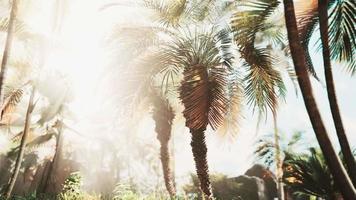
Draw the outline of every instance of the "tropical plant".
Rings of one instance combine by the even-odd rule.
[[[15,26],[14,26],[17,9],[17,0],[13,0],[11,9],[9,21],[7,29],[7,34],[5,46],[2,58],[2,61],[0,71],[0,101],[2,101],[2,91],[3,83],[5,75],[6,67],[7,67],[9,54],[11,53],[11,44],[13,39],[13,35]]]
[[[275,159],[276,155],[276,150],[275,145],[274,136],[271,132],[271,134],[263,135],[256,143],[256,148],[254,152],[254,156],[255,155],[257,160],[262,162],[267,168],[272,168],[276,161]],[[282,163],[285,158],[285,153],[290,154],[291,154],[296,151],[298,146],[301,145],[303,132],[295,132],[289,137],[288,137],[284,134],[280,135],[278,139],[280,142],[280,147],[279,151],[280,151]]]
[[[183,79],[179,88],[180,99],[184,106],[183,114],[186,120],[186,125],[190,130],[192,139],[191,141],[192,151],[196,166],[196,170],[200,181],[200,185],[205,197],[211,200],[212,194],[208,171],[208,164],[206,159],[207,153],[207,148],[205,142],[205,131],[208,124],[215,130],[223,124],[229,105],[230,100],[227,92],[229,80],[228,77],[232,68],[232,60],[229,48],[231,44],[231,39],[225,29],[221,31],[199,32],[184,32],[164,48],[163,55],[174,66],[183,70]]]
[[[6,190],[5,194],[5,198],[8,199],[11,197],[12,191],[16,181],[21,165],[25,150],[26,142],[27,144],[27,139],[29,132],[31,124],[31,120],[32,112],[35,106],[34,101],[35,91],[36,91],[34,86],[31,87],[33,87],[31,92],[27,110],[26,115],[24,128],[23,132],[18,156],[17,157],[14,170],[10,179],[9,184]]]
[[[58,195],[58,199],[61,200],[69,200],[82,199],[84,200],[84,195],[81,189],[82,181],[82,177],[79,172],[74,172],[70,174],[70,176],[64,181],[62,192]]]
[[[288,0],[284,0],[284,11],[291,53],[300,88],[303,96],[305,105],[311,122],[322,151],[325,156],[327,162],[331,172],[337,183],[344,186],[340,188],[342,194],[344,198],[348,199],[352,199],[356,198],[356,193],[355,189],[352,184],[333,147],[330,139],[327,134],[326,129],[322,121],[321,116],[316,104],[313,94],[310,81],[307,70],[306,62],[306,58],[302,47],[300,42],[296,20],[293,1]]]
[[[277,115],[278,99],[285,96],[285,86],[280,71],[277,67],[280,63],[277,58],[272,56],[273,49],[285,48],[285,42],[282,31],[279,31],[278,25],[273,26],[270,19],[279,5],[279,1],[275,0],[271,1],[267,0],[259,1],[247,1],[239,3],[240,9],[233,14],[231,24],[237,46],[240,54],[244,61],[243,65],[246,69],[248,74],[244,79],[245,85],[245,94],[249,104],[258,109],[260,117],[267,113],[267,109],[271,110],[274,119],[275,133],[275,143],[276,153],[275,155],[277,168],[276,169],[278,179],[281,180],[281,165],[279,153],[279,147],[277,123]],[[279,180],[279,199],[283,199],[283,187]],[[267,45],[263,38],[267,38]],[[257,37],[262,34],[262,39]]]
[[[291,193],[295,196],[313,196],[325,199],[338,199],[340,189],[335,182],[326,163],[326,161],[320,149],[312,147],[307,153],[298,153],[286,152],[285,160],[283,165],[284,173],[283,179],[286,186]]]

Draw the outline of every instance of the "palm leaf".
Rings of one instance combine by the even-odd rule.
[[[238,72],[234,72],[236,73],[232,73],[231,77],[229,79],[227,91],[227,96],[228,102],[229,102],[226,110],[226,114],[223,123],[219,128],[217,133],[223,136],[230,136],[233,140],[237,134],[238,134],[240,126],[242,106],[243,96],[243,89],[241,86],[241,80],[238,75]]]
[[[190,10],[186,9],[187,4],[187,0],[175,0],[177,1],[171,0],[144,0],[144,2],[143,6],[152,10],[153,10],[156,15],[158,21],[165,26],[171,26],[175,27],[180,25],[181,21],[188,15],[189,15],[189,11]]]
[[[356,71],[355,59],[356,43],[356,31],[355,27],[356,21],[355,14],[356,16],[356,2],[353,0],[336,0],[334,4],[330,7],[331,11],[329,15],[330,20],[329,28],[329,32],[330,50],[331,58],[338,61],[345,61],[350,64],[348,64],[348,69],[353,75]]]
[[[313,75],[318,81],[320,79],[318,78],[311,59],[309,49],[309,44],[310,40],[318,21],[318,4],[314,1],[307,5],[309,6],[301,5],[300,4],[307,4],[304,2],[299,2],[301,3],[296,5],[302,7],[302,9],[297,9],[302,11],[300,11],[296,13],[297,18],[297,22],[299,34],[299,37],[306,56],[307,65],[309,73]]]
[[[279,6],[279,1],[275,0],[261,0],[257,1],[244,1],[241,5],[241,11],[238,11],[233,15],[231,25],[235,35],[235,40],[238,46],[241,57],[245,60],[244,65],[248,71],[247,75],[244,79],[245,85],[245,93],[247,97],[248,104],[252,105],[254,109],[257,108],[261,114],[266,112],[268,107],[272,112],[276,112],[277,100],[279,95],[277,90],[284,91],[284,85],[280,73],[272,67],[274,62],[267,48],[257,47],[255,45],[256,34],[264,29],[266,20],[275,10]]]
[[[16,106],[21,100],[24,92],[22,87],[14,89],[11,91],[5,96],[5,100],[2,106],[1,111],[0,119],[2,119],[4,115],[8,114],[13,111]]]
[[[175,115],[173,110],[171,106],[166,98],[159,95],[152,95],[153,109],[152,116],[154,120],[156,125],[157,139],[161,141],[168,141],[171,136],[171,132],[166,132],[166,130],[171,130],[171,129]]]

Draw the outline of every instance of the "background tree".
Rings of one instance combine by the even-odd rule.
[[[8,187],[6,190],[5,194],[5,198],[8,199],[11,197],[12,191],[17,179],[17,178],[21,165],[25,150],[27,139],[31,124],[31,115],[35,105],[34,103],[35,87],[33,86],[31,93],[27,110],[26,115],[24,128],[18,155],[16,161],[14,170],[11,178],[10,179]]]
[[[7,35],[4,49],[2,59],[0,73],[0,102],[2,102],[2,91],[6,68],[6,66],[8,63],[8,59],[11,52],[11,47],[13,38],[14,30],[15,26],[14,25],[17,12],[17,0],[12,0],[12,5],[9,19],[9,23],[7,29]]]
[[[176,191],[174,179],[174,175],[172,169],[171,154],[169,150],[169,142],[171,138],[171,134],[173,121],[175,115],[173,110],[167,99],[163,97],[156,95],[153,100],[153,118],[155,122],[156,126],[157,138],[159,141],[161,146],[160,149],[160,156],[162,167],[164,178],[166,188],[172,200],[176,196]]]
[[[312,196],[321,198],[326,199],[338,199],[340,195],[340,189],[335,182],[326,163],[326,161],[320,149],[312,147],[305,153],[286,152],[286,156],[284,162],[284,175],[283,179],[286,184],[289,191],[292,192],[296,199],[299,196]],[[341,151],[339,154],[341,155]],[[345,161],[344,159],[341,160]]]

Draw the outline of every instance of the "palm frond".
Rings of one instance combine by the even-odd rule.
[[[187,5],[187,1],[185,0],[175,0],[177,1],[171,0],[166,1],[164,0],[144,0],[144,2],[143,6],[152,10],[155,12],[157,19],[162,25],[167,26],[174,26],[172,27],[180,26],[181,23],[188,14],[189,16],[189,9],[186,9]]]
[[[25,88],[21,87],[20,88],[16,88],[12,90],[5,95],[5,99],[3,104],[1,108],[1,112],[0,119],[2,119],[4,115],[8,114],[13,111],[16,106],[21,100],[24,92],[23,89]]]
[[[356,27],[355,29],[356,19],[355,17],[356,13],[356,2],[353,0],[336,0],[334,4],[330,7],[331,11],[329,15],[330,22],[329,25],[329,34],[330,50],[331,58],[338,61],[344,61],[348,63],[348,69],[353,75],[356,70],[355,60],[356,42]]]
[[[41,135],[35,138],[31,141],[26,144],[26,147],[30,149],[38,148],[39,147],[43,145],[47,142],[51,140],[55,135],[55,133],[54,132],[50,132],[48,133],[47,133],[43,135]]]
[[[311,37],[317,25],[318,19],[318,4],[314,1],[309,3],[311,4],[307,6],[298,4],[295,6],[303,7],[300,9],[296,9],[301,11],[296,13],[297,19],[297,24],[299,33],[299,37],[306,56],[307,65],[309,73],[313,75],[318,81],[319,79],[313,65],[309,50],[309,45]],[[298,2],[301,4],[307,4],[304,2]]]
[[[157,135],[157,139],[161,141],[168,141],[171,136],[171,129],[175,115],[174,111],[170,104],[166,98],[161,96],[162,95],[152,95],[153,108],[152,115],[153,118],[155,122],[155,128]]]
[[[46,143],[52,139],[55,134],[52,132],[53,133],[49,133],[42,135],[41,135],[28,142],[26,145],[26,150],[27,152],[31,152],[38,148],[42,146]],[[19,150],[19,146],[16,147],[11,149],[7,154],[7,155],[9,158],[13,158],[18,154]],[[13,138],[13,140],[17,140],[17,138]],[[18,133],[21,134],[20,136],[22,136],[22,133],[23,132]]]
[[[257,1],[243,1],[241,11],[238,11],[233,15],[231,25],[235,35],[235,40],[239,48],[239,52],[244,60],[244,65],[248,71],[247,76],[243,79],[246,83],[246,87],[245,89],[248,103],[259,110],[260,114],[266,113],[268,107],[272,112],[276,112],[278,94],[277,90],[284,91],[284,84],[279,72],[273,68],[273,58],[271,57],[267,48],[255,46],[256,34],[264,29],[266,24],[265,23],[266,19],[272,14],[279,5],[279,1],[275,0],[261,0]]]
[[[179,88],[180,98],[185,108],[183,114],[186,119],[186,125],[191,129],[205,129],[208,124],[215,130],[223,123],[227,111],[228,99],[226,93],[228,81],[227,79],[231,65],[230,57],[227,52],[229,42],[222,33],[213,29],[212,31],[202,32],[191,32],[187,30],[180,35],[174,38],[172,43],[167,45],[164,50],[170,58],[171,64],[175,65],[183,70],[183,79]],[[223,51],[219,46],[225,46]]]
[[[324,198],[328,197],[338,191],[337,190],[330,173],[325,162],[325,160],[319,149],[310,148],[308,153],[299,155],[287,154],[284,164],[284,174],[283,178],[285,183],[291,190],[291,192],[297,193],[301,193],[315,196],[319,197]]]
[[[180,72],[180,69],[170,63],[171,58],[164,53],[164,51],[158,50],[151,50],[146,52],[139,56],[131,62],[130,68],[126,68],[121,72],[120,79],[121,87],[123,87],[119,99],[123,104],[130,105],[133,107],[142,103],[150,97],[151,91],[157,87],[162,89],[162,93],[165,93],[171,89],[171,87],[175,87],[174,84],[176,79]],[[156,80],[158,76],[161,77],[160,81]]]
[[[223,123],[219,128],[217,133],[223,136],[229,136],[232,140],[236,137],[239,132],[240,124],[240,122],[242,118],[241,114],[242,110],[243,94],[243,89],[241,86],[241,82],[242,82],[238,75],[238,72],[233,71],[228,80],[229,80],[228,84],[227,93],[228,103]]]
[[[14,22],[14,36],[23,41],[27,41],[29,40],[38,38],[38,36],[30,32],[30,28],[22,21],[18,19],[17,18]],[[3,32],[7,32],[9,24],[9,18],[7,17],[3,17],[5,18],[0,18],[0,31]]]
[[[197,64],[184,70],[184,78],[181,84],[180,91],[180,98],[185,107],[183,114],[186,119],[186,126],[192,129],[198,129],[205,128],[209,123],[214,130],[223,122],[227,103],[227,99],[224,94],[224,87],[227,83],[225,79],[226,75],[223,69],[218,67],[209,70],[205,66]]]

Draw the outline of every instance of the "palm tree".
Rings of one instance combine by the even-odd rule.
[[[35,87],[33,86],[31,93],[27,110],[26,115],[24,128],[23,132],[20,146],[19,151],[19,153],[16,160],[15,165],[14,171],[10,179],[9,184],[7,188],[5,193],[5,197],[6,199],[10,199],[13,188],[15,185],[17,178],[21,165],[25,150],[25,147],[27,142],[27,138],[29,133],[32,113],[33,110],[35,105],[34,103]]]
[[[322,151],[330,168],[330,170],[338,185],[342,185],[341,192],[344,198],[349,199],[356,199],[356,193],[355,189],[352,184],[333,147],[330,139],[328,135],[325,127],[322,121],[321,116],[316,104],[313,94],[312,89],[307,70],[306,62],[306,58],[302,47],[300,42],[296,20],[293,1],[289,0],[284,0],[284,11],[289,43],[292,57],[296,73],[298,77],[298,81],[304,100],[307,111],[318,141]]]
[[[228,50],[231,43],[231,39],[225,30],[221,31],[201,32],[184,32],[180,34],[183,36],[177,36],[173,42],[165,47],[163,52],[165,57],[169,58],[171,64],[179,68],[183,69],[183,79],[179,88],[179,97],[184,106],[183,114],[186,120],[186,126],[190,129],[191,137],[191,145],[197,173],[199,179],[202,192],[207,199],[212,199],[213,197],[208,171],[207,154],[207,149],[205,141],[205,130],[209,124],[214,131],[223,124],[228,109],[229,97],[227,94],[229,80],[228,76],[231,70],[231,59],[229,51],[221,51],[221,49]],[[221,46],[216,45],[221,43]]]
[[[0,72],[0,102],[2,102],[2,91],[5,74],[6,68],[7,63],[8,65],[8,59],[11,52],[11,46],[13,38],[14,30],[15,26],[14,25],[16,16],[17,6],[17,0],[13,0],[12,2],[12,6],[10,16],[8,25],[7,30],[7,34],[6,41],[3,54]]]
[[[279,4],[278,0],[272,1],[260,0],[262,1],[245,1],[240,3],[241,9],[233,14],[231,25],[235,36],[235,40],[240,54],[244,61],[244,66],[248,69],[248,74],[244,79],[246,86],[245,91],[248,99],[248,103],[252,105],[259,110],[260,118],[261,120],[261,115],[266,113],[268,107],[272,112],[275,130],[275,144],[276,152],[275,156],[277,168],[276,168],[278,183],[279,199],[284,199],[284,193],[281,178],[281,172],[282,174],[279,152],[279,136],[277,128],[277,116],[278,98],[285,96],[285,87],[280,72],[276,67],[277,59],[271,56],[272,48],[277,49],[285,47],[282,31],[280,31],[278,27],[276,31],[272,29],[276,27],[269,19]],[[268,39],[268,46],[264,42],[258,42],[258,33],[260,33]]]
[[[300,140],[302,137],[302,132],[297,132],[292,134],[291,138],[287,138],[280,135],[276,125],[274,129],[274,134],[269,134],[265,136],[258,140],[256,149],[254,153],[256,155],[257,159],[262,161],[267,167],[271,167],[273,163],[276,168],[277,186],[279,193],[280,199],[285,197],[284,191],[283,180],[283,162],[285,158],[285,152],[293,152],[293,148],[295,148],[297,144],[300,144]]]
[[[270,133],[269,134],[262,136],[258,140],[256,143],[256,148],[254,152],[256,156],[257,160],[261,161],[268,168],[269,168],[276,164],[276,159],[275,159],[277,152],[277,148],[275,147],[276,143],[275,142],[275,138],[274,134]],[[285,157],[285,153],[292,154],[293,154],[298,146],[298,145],[302,145],[301,141],[303,132],[295,132],[289,137],[285,137],[285,134],[280,134],[279,138],[278,139],[280,145],[279,149],[280,157],[282,164]]]
[[[161,146],[160,149],[160,156],[162,167],[164,178],[166,188],[169,194],[172,199],[175,197],[176,193],[173,171],[171,167],[171,158],[169,150],[169,142],[171,138],[171,133],[173,121],[175,115],[173,110],[171,106],[167,100],[160,96],[156,95],[153,98],[153,118],[155,122],[156,126],[157,139],[159,140]]]
[[[337,100],[330,58],[329,36],[328,25],[328,0],[319,0],[318,7],[321,40],[322,42],[324,69],[325,77],[327,88],[329,103],[334,123],[341,148],[351,180],[353,181],[354,185],[356,185],[356,164],[355,159],[352,153],[351,148],[346,135],[342,121],[340,112]],[[356,47],[356,39],[351,39],[352,35],[348,36],[347,34],[350,30],[354,36],[356,33],[354,25],[354,22],[349,22],[346,16],[348,15],[352,16],[356,14],[356,13],[352,13],[352,9],[346,9],[353,5],[351,5],[353,1],[351,1],[347,5],[347,1],[345,2],[339,2],[336,4],[345,4],[336,6],[345,6],[345,9],[341,8],[332,12],[345,12],[342,14],[338,14],[332,18],[332,24],[330,25],[335,25],[336,21],[344,20],[345,22],[341,24],[340,29],[343,29],[342,34],[343,32],[345,40],[351,44],[351,48],[345,48],[344,52],[345,51],[349,51],[345,55],[353,55],[354,50]],[[339,30],[331,29],[330,34],[333,39],[332,42],[336,40],[338,41],[342,40],[336,38],[341,36],[340,31],[338,27]],[[337,45],[335,44],[331,43],[331,45]],[[338,37],[336,34],[340,35]]]
[[[289,191],[293,193],[294,196],[312,196],[321,198],[326,199],[334,200],[339,199],[339,193],[340,189],[337,185],[333,179],[322,153],[320,149],[312,147],[305,153],[301,153],[285,152],[286,156],[283,164],[284,174],[283,179],[286,184]],[[339,154],[341,155],[341,151]]]

